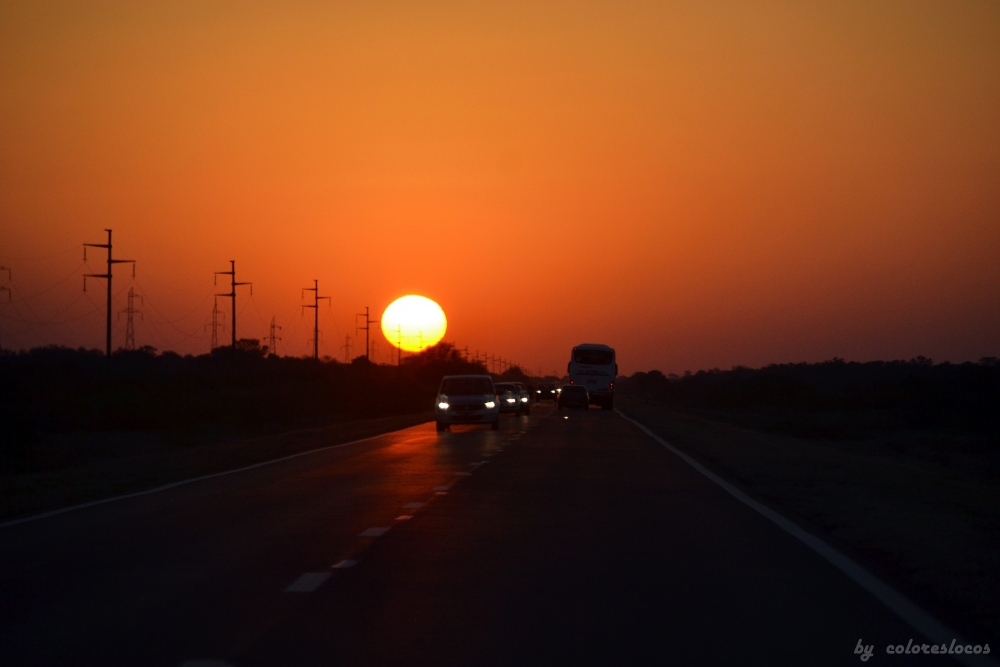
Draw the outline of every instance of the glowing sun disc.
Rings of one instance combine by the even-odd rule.
[[[409,352],[416,352],[436,344],[444,337],[447,327],[447,320],[441,307],[431,299],[417,295],[406,295],[395,300],[385,310],[381,319],[381,327],[384,336],[391,344]]]

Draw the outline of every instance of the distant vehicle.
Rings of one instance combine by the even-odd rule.
[[[515,383],[498,383],[495,385],[497,393],[497,399],[500,413],[513,413],[518,415],[522,414],[523,410],[520,392]]]
[[[520,402],[522,406],[524,415],[530,415],[530,403],[531,393],[523,383],[519,382],[515,382],[515,384],[519,390]]]
[[[540,383],[536,389],[535,394],[536,401],[550,400],[555,401],[558,395],[555,384],[553,383]]]
[[[599,405],[606,410],[613,409],[614,393],[614,384],[618,370],[614,349],[605,345],[597,344],[582,344],[573,348],[571,358],[567,369],[570,379],[570,385],[582,386],[587,389],[591,404]],[[564,385],[563,392],[569,387]]]
[[[581,408],[585,410],[589,409],[591,399],[586,388],[580,385],[567,385],[562,387],[557,403],[557,409],[570,408]]]
[[[436,424],[438,432],[448,430],[451,424],[465,424],[490,423],[493,430],[499,430],[499,408],[497,400],[497,392],[491,377],[487,375],[444,376],[440,385],[435,406]]]

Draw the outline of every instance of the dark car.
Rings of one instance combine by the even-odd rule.
[[[558,392],[556,391],[556,387],[554,383],[540,383],[535,391],[535,398],[536,402],[551,400],[554,401],[558,398]]]
[[[519,382],[514,383],[519,390],[520,402],[524,415],[530,415],[530,403],[531,393],[523,383]]]
[[[590,398],[587,389],[581,385],[564,385],[561,389],[557,403],[558,409],[567,408],[581,408],[585,410],[589,410]]]
[[[498,406],[500,413],[513,413],[518,415],[522,414],[523,410],[520,391],[515,383],[505,382],[495,384]]]
[[[448,430],[451,424],[480,424],[489,423],[494,431],[499,428],[499,413],[496,392],[491,377],[487,375],[466,375],[462,376],[447,376],[442,379],[435,404],[436,424],[438,431]]]

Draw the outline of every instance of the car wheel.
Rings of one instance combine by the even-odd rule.
[[[491,429],[494,430],[499,430],[499,418],[498,418],[491,423]]]

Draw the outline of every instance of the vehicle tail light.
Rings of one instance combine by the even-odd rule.
[[[614,382],[611,382],[609,385],[609,389],[612,390],[614,389]]]

